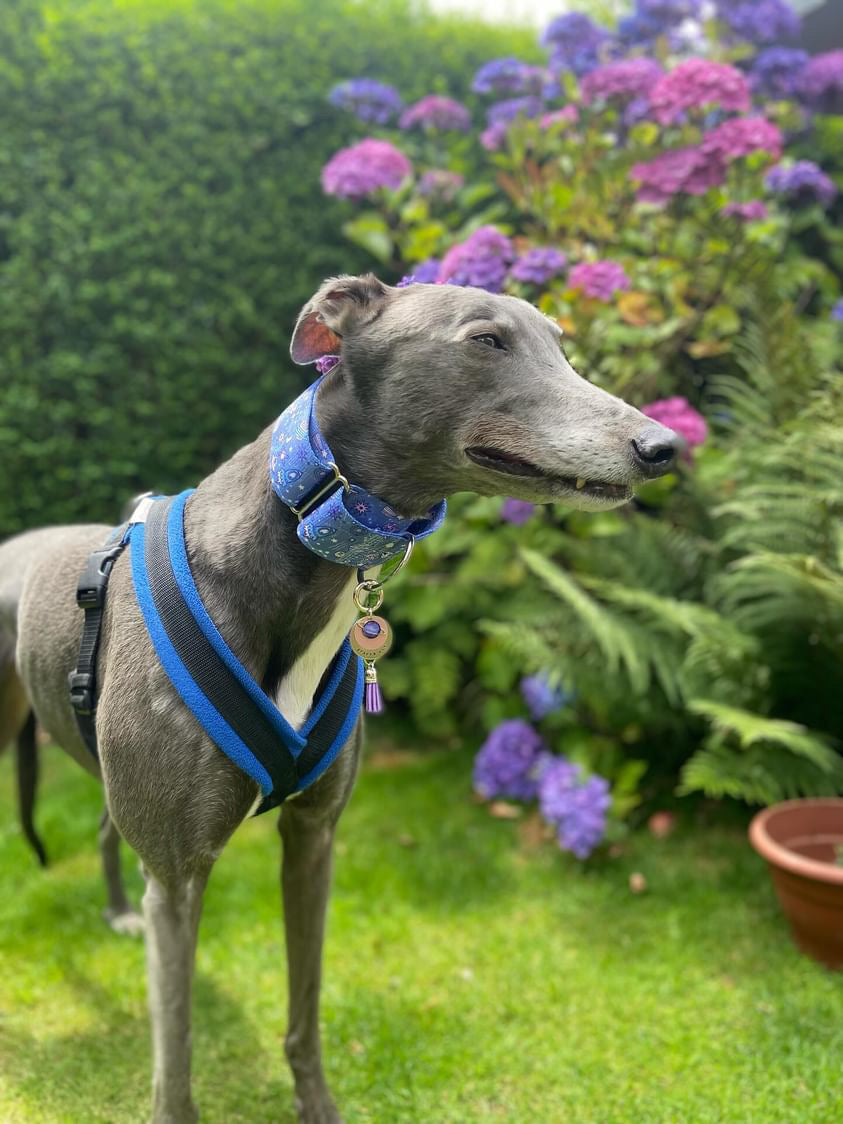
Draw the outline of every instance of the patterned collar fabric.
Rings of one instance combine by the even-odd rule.
[[[343,565],[365,568],[381,564],[404,551],[409,538],[423,538],[441,527],[446,511],[445,500],[436,505],[421,519],[404,519],[383,501],[354,484],[347,489],[337,481],[337,486],[320,498],[301,516],[297,532],[299,540],[311,550],[327,560]],[[314,404],[321,377],[299,396],[276,420],[271,439],[269,468],[271,485],[276,495],[292,509],[307,507],[307,501],[336,480],[335,464],[331,452],[320,431],[315,417]]]

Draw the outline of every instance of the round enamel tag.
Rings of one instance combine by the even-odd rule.
[[[376,615],[366,615],[355,622],[350,633],[350,640],[353,651],[365,660],[375,660],[386,654],[391,645],[392,639],[390,627],[385,619]]]

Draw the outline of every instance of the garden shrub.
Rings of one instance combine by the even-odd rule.
[[[406,699],[416,724],[439,738],[491,730],[478,755],[474,781],[484,797],[535,797],[563,847],[582,857],[646,794],[674,787],[760,802],[843,789],[839,696],[843,687],[843,494],[839,482],[843,437],[839,373],[829,375],[840,346],[839,140],[843,123],[843,51],[811,59],[790,44],[799,21],[783,0],[762,5],[716,0],[716,19],[702,27],[697,0],[637,1],[634,13],[609,30],[576,11],[556,18],[541,36],[549,57],[543,66],[511,56],[488,60],[474,75],[473,90],[488,99],[485,122],[473,133],[465,108],[431,97],[358,130],[368,137],[334,155],[322,173],[325,192],[357,202],[342,227],[347,236],[416,283],[472,285],[528,298],[566,329],[568,355],[583,374],[681,432],[689,449],[676,474],[646,486],[626,509],[592,514],[460,496],[453,504],[448,533],[421,544],[391,616],[404,630],[404,644],[382,675],[388,692]],[[359,117],[365,85],[351,81],[331,96]],[[536,688],[556,703],[535,708]],[[610,804],[600,776],[612,781]],[[379,145],[377,164],[363,155]]]
[[[127,496],[150,487],[170,491],[191,484],[266,425],[302,384],[286,355],[297,311],[325,275],[359,269],[370,258],[336,234],[341,208],[318,193],[318,169],[349,132],[347,117],[328,103],[324,92],[335,76],[364,70],[401,85],[408,95],[462,85],[492,41],[503,49],[505,32],[417,13],[405,1],[299,0],[186,0],[115,4],[109,0],[4,0],[0,35],[0,419],[0,536],[40,523],[113,519]]]

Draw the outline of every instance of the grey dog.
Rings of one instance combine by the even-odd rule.
[[[336,352],[342,360],[319,387],[317,421],[344,475],[408,515],[423,513],[444,496],[464,490],[598,510],[625,502],[635,484],[668,471],[680,443],[676,435],[577,375],[564,357],[557,325],[523,300],[470,288],[430,285],[392,288],[370,275],[328,279],[301,311],[291,350],[298,363]],[[212,866],[233,831],[256,804],[257,786],[213,745],[175,693],[153,650],[133,592],[125,554],[112,574],[98,665],[97,733],[108,809],[101,836],[111,918],[118,928],[132,917],[117,870],[118,832],[141,857],[146,883],[143,905],[154,1062],[152,1119],[157,1124],[181,1124],[198,1119],[190,1090],[191,984],[202,896]],[[354,572],[310,553],[296,538],[296,518],[271,492],[267,471],[270,428],[200,483],[187,506],[185,528],[190,564],[204,604],[231,648],[294,726],[304,721],[323,674],[354,618]],[[88,772],[99,772],[79,735],[68,697],[67,676],[76,663],[82,616],[75,604],[76,581],[88,554],[105,543],[109,527],[88,524],[32,531],[0,547],[0,744],[31,733],[32,717]],[[289,1019],[285,1043],[300,1121],[322,1124],[340,1119],[323,1075],[318,1024],[321,954],[334,830],[355,781],[361,738],[359,725],[342,753],[317,783],[282,806],[279,823],[283,846],[282,884],[289,985]]]

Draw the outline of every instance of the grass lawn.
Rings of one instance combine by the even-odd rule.
[[[521,823],[494,820],[469,800],[469,760],[461,754],[399,755],[381,751],[371,756],[341,827],[326,960],[323,1015],[328,1076],[348,1122],[564,1122],[827,1124],[842,1119],[843,981],[799,955],[791,945],[762,866],[736,826],[683,828],[663,842],[642,833],[631,840],[622,856],[585,870],[548,845],[538,845]],[[55,750],[47,749],[39,816],[53,865],[41,873],[17,831],[10,754],[0,761],[0,1117],[3,1124],[141,1122],[146,1116],[149,1060],[142,944],[110,933],[100,919],[102,896],[94,841],[100,789]],[[200,935],[195,1004],[195,1091],[205,1124],[292,1122],[290,1080],[282,1058],[285,988],[277,886],[278,842],[269,815],[240,828],[211,876]],[[634,870],[645,874],[650,891],[631,895],[627,881]],[[136,897],[141,885],[132,862],[131,885]]]

